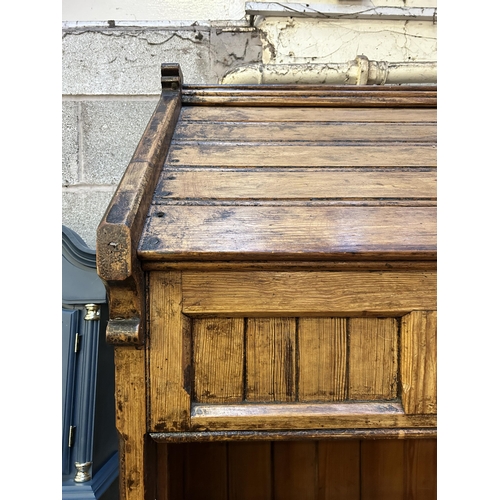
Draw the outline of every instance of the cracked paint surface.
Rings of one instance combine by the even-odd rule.
[[[206,27],[194,27],[190,29],[145,29],[141,30],[129,29],[105,29],[69,30],[63,33],[63,67],[62,71],[63,95],[152,95],[161,93],[160,69],[162,62],[180,63],[185,82],[193,84],[214,83],[229,69],[237,64],[261,61],[261,43],[256,29],[250,28],[221,29]]]
[[[437,45],[436,26],[430,22],[408,21],[379,21],[349,20],[323,21],[316,19],[280,19],[264,18],[258,22],[257,27],[261,33],[263,50],[262,59],[263,64],[284,64],[345,62],[353,59],[358,55],[364,55],[370,59],[396,62],[407,61],[432,61],[437,59]]]

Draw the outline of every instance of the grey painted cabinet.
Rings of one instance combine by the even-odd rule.
[[[77,234],[63,226],[62,231],[62,461],[62,499],[86,500],[91,499],[113,500],[118,498],[118,443],[114,418],[114,374],[113,349],[105,341],[105,331],[108,315],[105,289],[96,272],[95,251],[89,249]]]

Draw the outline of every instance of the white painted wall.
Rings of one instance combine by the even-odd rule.
[[[245,0],[232,0],[228,1],[212,0],[111,0],[62,0],[62,13],[63,21],[88,21],[111,20],[130,20],[134,21],[159,20],[178,20],[189,21],[212,20],[239,20],[245,17]]]
[[[212,21],[235,21],[245,19],[245,0],[138,0],[62,0],[62,21],[104,21],[109,20],[146,21],[153,20]],[[431,7],[437,7],[437,0],[317,0],[309,5],[330,5],[334,4],[368,6]],[[297,2],[279,2],[284,4]]]

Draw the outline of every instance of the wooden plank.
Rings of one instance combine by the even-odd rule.
[[[405,499],[420,500],[435,500],[437,497],[437,439],[422,439],[420,440],[405,440]]]
[[[437,311],[416,311],[402,317],[401,334],[401,370],[402,402],[406,413],[411,414],[417,413],[432,414],[437,413]]]
[[[347,393],[347,322],[345,318],[299,318],[298,323],[299,381],[299,401],[338,401],[346,399]]]
[[[428,305],[436,305],[436,272],[279,272],[267,271],[239,272],[198,272],[184,271],[183,276],[183,311],[187,314],[250,315],[278,314],[297,315],[316,315],[355,316],[371,314],[384,315],[402,315],[406,311],[436,309]]]
[[[218,107],[198,106],[187,106],[182,108],[180,120],[185,121],[210,121],[257,122],[261,123],[270,122],[370,122],[408,123],[413,122],[437,122],[437,109],[404,109],[387,107],[383,108],[316,108],[292,107],[226,107],[222,109]]]
[[[244,322],[243,318],[201,318],[193,320],[193,330],[194,392],[195,400],[199,402],[209,402],[213,403],[224,402],[235,402],[243,400],[243,346]]]
[[[156,445],[156,473],[155,471],[156,479],[156,493],[155,500],[169,500],[173,497],[169,496],[169,481],[170,477],[168,467],[169,466],[168,459],[168,449],[169,445],[163,443]]]
[[[301,122],[269,123],[231,122],[214,121],[202,123],[190,122],[179,122],[172,140],[176,143],[187,141],[228,141],[245,142],[314,141],[319,139],[323,142],[348,141],[367,141],[436,142],[436,123],[423,124],[377,123],[329,122],[331,123]]]
[[[229,498],[232,500],[272,500],[272,474],[271,451],[271,443],[259,442],[238,442],[234,443],[228,443],[228,462]]]
[[[319,200],[324,199],[355,200],[378,199],[382,198],[427,199],[435,200],[437,195],[437,173],[435,169],[406,171],[368,170],[351,171],[337,170],[301,170],[284,168],[277,171],[267,171],[260,169],[235,171],[218,169],[192,170],[163,170],[153,202],[159,204],[178,199],[225,200],[270,200],[279,198],[281,200]]]
[[[360,440],[353,440],[351,441],[320,441],[317,443],[318,449],[318,500],[340,500],[345,499],[356,500],[360,499]]]
[[[361,442],[361,498],[364,500],[409,500],[405,495],[404,478],[404,441],[390,440],[379,440],[373,441],[367,440]]]
[[[146,432],[146,405],[145,351],[130,347],[115,348],[115,382],[116,426],[119,436],[120,472],[120,499],[125,500],[153,500],[155,496],[155,486],[152,481],[154,474],[148,474],[149,461],[148,454],[151,450]]]
[[[380,427],[384,428],[403,427],[435,427],[436,419],[434,415],[405,415],[401,405],[397,403],[368,403],[361,403],[263,403],[227,405],[205,405],[197,404],[192,406],[191,422],[193,431],[214,430],[265,430],[322,429],[373,428]]]
[[[282,260],[339,259],[344,260],[358,258],[405,260],[436,259],[436,207],[362,206],[305,206],[300,206],[189,206],[153,207],[138,250],[140,258],[146,260]]]
[[[248,318],[247,323],[246,346],[246,381],[245,400],[250,401],[294,401],[296,397],[296,318]]]
[[[196,86],[183,86],[182,93],[182,105],[254,106],[274,106],[353,107],[436,107],[437,103],[437,86],[431,87],[399,86],[395,85],[383,86],[370,85],[360,86],[338,86],[332,85],[314,86],[288,85],[269,86],[249,85],[232,86],[228,85]]]
[[[200,431],[157,433],[150,433],[153,440],[158,443],[213,442],[217,441],[232,442],[262,441],[266,442],[280,440],[292,441],[297,440],[332,440],[339,441],[365,439],[434,439],[437,435],[437,427],[403,427],[381,428],[353,428],[276,430],[222,430],[212,431],[208,430]]]
[[[167,457],[168,470],[167,471],[167,500],[175,500],[184,498],[185,470],[185,465],[187,446],[175,443],[169,443],[166,447],[165,453]],[[156,493],[161,494],[161,490]]]
[[[350,318],[349,323],[349,400],[391,400],[397,398],[398,368],[398,326],[395,318]]]
[[[187,450],[184,489],[185,495],[181,498],[190,499],[217,500],[225,500],[228,498],[227,455],[227,443],[189,443]]]
[[[314,442],[273,442],[274,456],[274,500],[317,500],[317,474],[316,470],[317,464],[317,444]]]
[[[427,144],[380,143],[376,145],[360,145],[356,143],[337,145],[326,144],[320,145],[314,142],[274,144],[276,143],[222,143],[208,142],[204,143],[190,142],[188,143],[172,143],[166,161],[166,167],[179,165],[190,166],[259,167],[415,167],[433,167],[437,166],[436,146]]]
[[[151,431],[162,431],[187,430],[189,426],[191,395],[190,367],[191,363],[191,331],[189,319],[182,315],[181,310],[182,305],[181,276],[179,271],[152,273],[150,277],[150,344],[149,355],[150,381],[149,398],[151,426]]]

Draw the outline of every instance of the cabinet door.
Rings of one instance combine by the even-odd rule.
[[[150,281],[151,305],[150,366],[150,419],[152,432],[200,431],[275,431],[433,428],[436,424],[436,327],[435,272],[208,272],[152,273]]]

